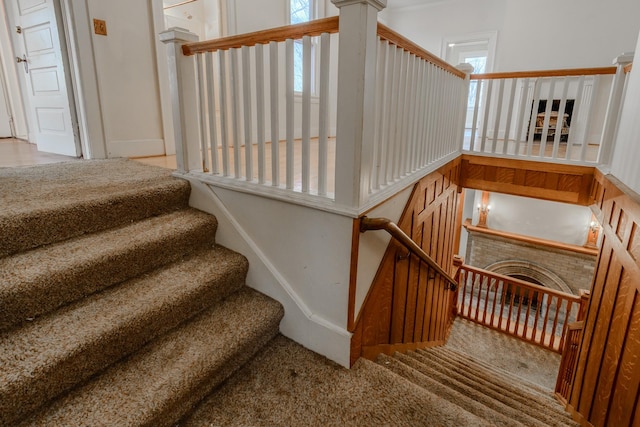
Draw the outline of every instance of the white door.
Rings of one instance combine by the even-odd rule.
[[[61,41],[57,23],[55,0],[5,0],[8,18],[12,21],[10,30],[13,34],[14,53],[18,62],[19,73],[24,75],[25,92],[24,96],[29,118],[30,138],[37,144],[38,150],[71,156],[80,156],[81,151],[75,125],[76,120],[71,100],[70,86],[65,75],[66,47]]]

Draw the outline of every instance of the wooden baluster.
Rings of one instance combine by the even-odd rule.
[[[330,70],[331,36],[327,33],[323,33],[320,38],[321,48],[320,56],[319,101],[319,126],[318,183],[318,194],[321,196],[326,196],[327,192],[328,162],[328,145],[329,123],[329,98],[330,76]]]
[[[279,61],[279,48],[277,42],[269,42],[270,53],[269,57],[270,75],[270,111],[271,133],[271,175],[272,185],[276,187],[280,186],[279,173],[280,175],[279,159],[279,128],[280,124],[279,115],[279,69],[278,65]]]
[[[547,295],[547,301],[546,310],[542,327],[542,332],[541,336],[540,341],[541,344],[546,346],[545,341],[546,336],[547,332],[548,324],[550,309],[553,304],[553,295]]]
[[[557,306],[555,314],[553,323],[551,341],[549,347],[554,350],[554,345],[557,337],[557,333],[556,333],[558,322],[559,317],[562,311],[563,302],[564,304],[565,300],[566,299],[558,297],[557,300]]]
[[[476,273],[470,272],[471,284],[471,290],[469,300],[469,304],[467,312],[467,318],[471,320],[472,318],[472,313],[471,311],[473,307],[473,301],[475,290],[476,284],[478,280],[479,275]]]
[[[515,287],[511,283],[507,282],[508,288],[511,292],[509,305],[508,312],[507,322],[506,327],[506,331],[510,333],[511,333],[511,327],[510,329],[511,324],[512,316],[513,305],[515,300]]]
[[[256,67],[255,71],[256,85],[256,106],[257,128],[258,162],[258,181],[261,185],[265,183],[266,155],[265,115],[264,65],[264,44],[255,44],[255,59]]]
[[[519,332],[520,330],[522,314],[523,300],[525,296],[525,288],[515,285],[517,290],[518,300],[518,307],[516,319],[516,323],[514,331],[516,336],[522,337],[522,336]]]
[[[480,310],[480,305],[482,293],[482,290],[486,281],[486,277],[483,275],[478,275],[478,294],[476,300],[475,316],[474,317],[476,322],[478,322],[479,318]]]
[[[494,324],[495,322],[495,313],[498,297],[499,299],[498,290],[499,290],[501,281],[496,279],[494,282],[493,293],[492,291],[493,299],[492,308],[490,321],[490,325],[492,328],[496,326]]]

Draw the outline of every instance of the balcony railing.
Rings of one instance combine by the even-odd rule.
[[[591,164],[608,163],[618,124],[619,112],[626,80],[625,66],[632,60],[631,55],[622,55],[616,59],[617,67],[484,74],[471,74],[470,79],[470,94],[467,105],[463,150],[473,153],[566,163]]]
[[[562,351],[568,324],[577,321],[581,306],[581,297],[573,295],[469,266],[464,265],[459,268],[458,276],[459,288],[457,308],[459,316],[542,347],[558,352]]]

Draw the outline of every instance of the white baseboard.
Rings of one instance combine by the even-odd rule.
[[[144,140],[125,140],[107,141],[107,154],[109,158],[126,157],[141,157],[160,156],[165,154],[164,139],[148,139]]]

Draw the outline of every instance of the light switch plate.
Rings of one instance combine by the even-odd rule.
[[[97,19],[93,19],[94,25],[94,30],[95,34],[100,35],[102,35],[106,36],[107,34],[106,21]]]

